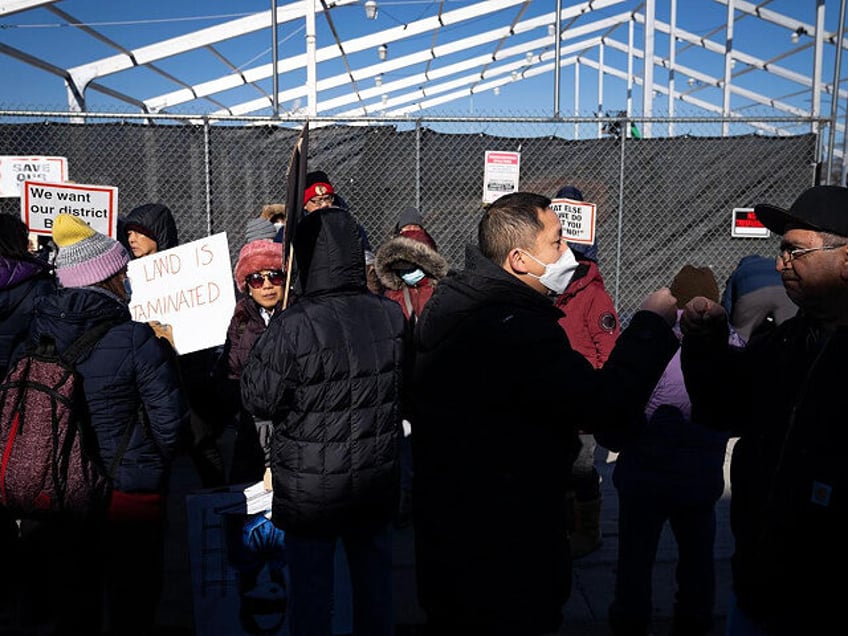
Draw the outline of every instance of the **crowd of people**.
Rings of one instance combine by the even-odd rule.
[[[335,549],[346,551],[353,602],[353,635],[390,636],[393,632],[392,529],[413,526],[418,597],[429,635],[529,636],[557,633],[572,589],[572,562],[601,546],[598,449],[618,453],[612,480],[618,494],[618,558],[608,626],[616,636],[646,636],[652,631],[652,575],[660,534],[667,522],[679,549],[672,635],[701,636],[714,633],[716,503],[725,488],[723,466],[728,438],[737,437],[731,465],[732,593],[726,633],[745,636],[822,633],[839,621],[837,577],[848,563],[844,488],[848,488],[835,400],[846,378],[840,356],[848,334],[848,188],[816,185],[801,193],[789,210],[762,203],[754,208],[759,220],[782,239],[776,260],[755,254],[741,260],[721,291],[711,267],[685,262],[665,286],[649,294],[624,328],[602,280],[597,246],[566,242],[550,197],[530,192],[511,193],[485,206],[462,268],[450,269],[419,208],[402,208],[390,236],[375,247],[324,171],[308,174],[301,210],[270,203],[247,221],[232,278],[238,298],[223,345],[179,356],[167,325],[131,321],[128,262],[179,245],[177,225],[166,204],[142,204],[120,219],[117,240],[99,233],[74,216],[57,216],[50,262],[29,250],[26,225],[12,215],[0,215],[0,373],[47,335],[61,351],[93,325],[109,322],[104,336],[78,365],[102,461],[116,464],[109,506],[91,519],[55,522],[14,519],[0,504],[0,551],[10,576],[0,577],[0,633],[153,634],[162,581],[169,476],[176,455],[189,455],[204,488],[263,481],[272,495],[271,521],[285,539],[288,630],[293,636],[331,635]],[[581,190],[566,185],[554,197],[583,201]],[[236,432],[232,450],[222,448],[220,435],[227,426]]]

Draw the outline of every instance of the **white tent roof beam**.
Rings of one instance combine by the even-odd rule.
[[[485,0],[473,5],[443,13],[440,21],[435,17],[425,18],[416,22],[345,41],[344,48],[348,55],[413,36],[427,33],[440,26],[449,26],[522,3],[526,0]],[[144,100],[150,110],[157,111],[172,107],[208,95],[240,86],[247,82],[238,75],[228,75],[195,85],[189,90],[178,90]],[[445,55],[498,40],[511,34],[508,26],[436,47],[433,50]],[[591,8],[596,10],[621,3],[625,0],[600,0],[594,3],[586,2],[562,10],[561,15],[567,19],[581,15]],[[545,15],[518,23],[512,32],[521,33],[544,27],[552,23],[555,18],[555,11]],[[277,70],[280,74],[304,68],[308,62],[305,54],[278,59]],[[266,79],[273,75],[273,64],[269,63],[243,72],[244,77],[251,82]],[[333,44],[316,50],[316,62],[320,63],[340,57],[342,52]],[[630,18],[629,12],[617,17],[600,20],[598,28]],[[580,27],[564,33],[564,39],[579,37],[586,27]],[[241,111],[241,105],[236,105],[231,109],[234,113]],[[548,37],[550,44],[555,38]],[[267,106],[263,103],[258,109]]]
[[[386,84],[378,89],[377,94],[382,94],[406,87],[464,71],[492,61],[492,54],[483,54],[464,61],[435,69]],[[526,67],[527,63],[523,57],[527,51],[549,43],[553,38],[545,37],[500,51],[496,57],[499,61],[516,55],[522,58],[515,68]],[[392,70],[388,61],[353,72],[357,81]],[[256,99],[235,106],[229,110],[236,114],[244,114],[268,107],[268,100]],[[402,67],[432,59],[430,51],[422,51],[398,59],[396,63]],[[320,102],[321,109],[327,110],[356,102],[356,95],[350,94],[342,97]],[[347,74],[341,74],[318,82],[318,91],[343,85],[349,81]],[[566,54],[600,44],[600,35],[588,41],[584,40],[561,48],[561,52]],[[306,91],[302,85],[279,93],[278,100],[282,102],[304,96]],[[439,55],[443,53],[442,49],[453,48],[453,44],[435,47]],[[553,55],[553,52],[544,52],[538,59]],[[372,89],[366,89],[359,94],[366,93]],[[492,71],[487,71],[485,75],[490,75]],[[605,24],[598,28],[606,28]],[[478,81],[481,73],[477,73]]]
[[[774,64],[774,61],[789,56],[792,52],[767,60],[750,55],[735,48],[730,53],[730,58],[746,64],[751,67],[767,72],[796,83],[810,89],[814,89],[817,84],[821,87],[821,91],[828,94],[832,93],[832,84],[820,80],[816,83],[816,78],[796,72]],[[721,55],[725,55],[725,49],[723,45],[675,27],[675,35],[681,40],[700,47],[711,52]],[[670,33],[669,24],[657,21],[654,25],[656,29],[666,33]],[[839,98],[848,98],[848,90],[840,90]],[[637,14],[637,22],[644,18]],[[740,75],[743,71],[734,73],[734,77]],[[820,69],[820,61],[815,67]],[[807,47],[815,45],[811,42]],[[805,115],[810,113],[803,111]]]
[[[503,36],[502,29],[496,29],[472,38],[462,39],[402,57],[396,60],[384,62],[354,71],[354,79],[358,81],[436,58],[463,51],[467,48],[494,41]],[[450,73],[459,72],[471,68],[515,55],[524,56],[528,50],[550,46],[556,37],[546,36],[525,43],[504,49],[494,54],[483,54],[446,68],[451,68]],[[602,19],[564,33],[563,39],[577,39],[595,31],[607,29],[613,25],[630,20],[630,13],[623,13],[616,16]],[[228,110],[233,114],[246,114],[268,107],[268,100],[256,99],[235,105]],[[347,74],[341,74],[318,82],[318,90],[324,90],[348,83],[350,79]],[[305,87],[296,87],[279,93],[278,102],[305,96]],[[598,38],[592,38],[589,42],[583,41],[560,49],[569,52],[598,45]],[[418,74],[414,83],[425,81],[429,78],[446,75],[439,68],[429,70],[426,76]],[[544,18],[535,28],[549,24]],[[351,94],[348,104],[354,102],[356,98]],[[554,55],[551,51],[541,55]]]
[[[220,42],[252,32],[270,28],[272,24],[271,11],[265,11],[241,18],[141,47],[119,54],[67,69],[78,86],[84,88],[91,80],[118,72],[136,66],[143,65]],[[305,13],[305,3],[299,2],[277,8],[278,24],[304,18]],[[336,0],[335,5],[339,6],[358,3],[359,0]],[[323,6],[316,0],[316,11],[323,11]]]
[[[742,0],[734,0],[734,8],[739,11],[752,15],[769,22],[786,28],[790,31],[794,31],[801,26],[812,37],[816,30],[814,25],[797,20],[776,12]],[[822,35],[824,40],[831,44],[836,44],[835,40],[838,35],[836,31],[830,32],[822,31]],[[724,5],[728,4],[728,0],[713,0],[716,2]],[[848,38],[843,38],[843,48],[848,47]]]
[[[395,27],[376,33],[345,41],[344,48],[347,55],[430,31],[440,25],[438,18],[428,17],[405,26]],[[207,95],[237,87],[245,83],[240,75],[228,75],[195,85],[190,91],[180,90],[144,100],[151,109],[158,110],[171,107]],[[522,3],[526,0],[487,0],[477,4],[442,14],[442,24],[447,25],[478,17],[483,13],[489,13]],[[280,74],[305,67],[308,61],[306,53],[284,58],[278,60],[277,71]],[[244,71],[242,75],[250,81],[259,81],[273,76],[274,64],[270,63]],[[316,50],[316,63],[330,60],[340,57],[341,53],[337,45],[334,43]]]
[[[738,86],[731,83],[729,87],[731,92],[761,104],[802,117],[808,116],[809,112],[767,97],[761,94]],[[681,64],[672,65],[668,60],[659,56],[654,56],[654,64],[670,70],[674,70],[710,86],[721,89],[724,85],[723,79],[703,73]],[[604,43],[612,48],[618,48],[624,52],[628,49],[619,43],[604,39]],[[634,48],[632,52],[635,57],[643,58],[643,50]],[[690,93],[684,92],[679,94],[687,95]],[[723,109],[719,109],[720,114]],[[848,96],[848,90],[845,95]]]
[[[773,64],[769,61],[745,53],[737,48],[733,48],[730,58],[761,70],[765,70],[778,76],[803,85],[811,86],[813,81],[807,76]],[[706,39],[696,34],[683,30],[676,26],[675,35],[678,39],[703,48],[708,51],[721,55],[725,55],[725,45]],[[655,21],[655,29],[667,34],[671,32],[668,23]],[[640,15],[636,22],[641,22]]]
[[[39,7],[43,5],[55,3],[58,0],[0,0],[0,17],[6,17],[15,13]]]

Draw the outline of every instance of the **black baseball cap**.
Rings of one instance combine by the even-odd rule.
[[[755,205],[754,212],[759,221],[775,234],[783,235],[789,227],[799,227],[836,234],[848,238],[848,188],[837,186],[827,186],[821,185],[809,188],[800,195],[788,210],[767,204]]]

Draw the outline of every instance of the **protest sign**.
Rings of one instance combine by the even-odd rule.
[[[80,218],[97,231],[112,238],[117,238],[118,204],[118,189],[112,186],[58,183],[46,183],[39,181],[24,181],[21,199],[21,218],[32,233],[46,235],[52,234],[53,223],[59,214],[70,214]]]
[[[173,328],[174,342],[177,353],[183,354],[223,344],[235,306],[235,296],[230,257],[226,233],[219,233],[214,235],[130,261],[127,271],[133,291],[129,306],[133,320],[141,322],[158,321]]]
[[[31,156],[22,156],[2,155],[0,159],[0,197],[21,197],[24,181],[37,181],[53,183],[60,183],[66,181],[68,177],[68,170],[67,159],[63,157]]]
[[[483,203],[492,203],[503,195],[518,191],[520,167],[520,152],[485,151],[484,183],[483,198]]]
[[[565,198],[552,199],[551,208],[559,218],[562,225],[563,232],[562,236],[569,242],[591,245],[595,242],[596,210],[596,204],[590,202],[573,200]]]

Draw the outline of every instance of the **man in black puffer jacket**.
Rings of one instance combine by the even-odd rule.
[[[652,293],[621,335],[606,364],[597,371],[572,347],[558,322],[562,315],[548,296],[563,291],[576,264],[561,236],[561,225],[547,198],[531,193],[516,193],[499,198],[487,209],[478,227],[479,247],[467,245],[465,271],[449,274],[440,281],[416,326],[412,421],[415,427],[413,501],[419,600],[428,615],[429,634],[529,636],[557,631],[562,620],[562,607],[570,594],[571,579],[565,496],[570,469],[579,448],[578,429],[594,432],[625,425],[640,412],[677,346],[670,325],[675,317],[674,300],[668,289]]]
[[[270,419],[274,426],[271,459],[273,482],[273,523],[286,531],[286,548],[290,571],[290,623],[292,636],[331,633],[334,550],[339,537],[344,544],[352,576],[354,635],[389,636],[393,634],[390,524],[398,505],[398,461],[401,414],[402,369],[405,361],[406,322],[398,304],[367,290],[363,247],[357,223],[347,211],[326,207],[308,214],[297,226],[293,242],[302,292],[296,303],[275,317],[253,348],[240,380],[244,406],[257,417]]]

